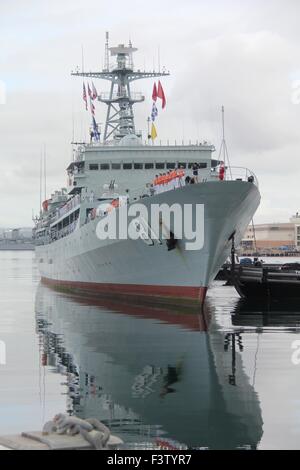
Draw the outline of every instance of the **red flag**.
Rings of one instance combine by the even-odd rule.
[[[98,96],[98,95],[97,91],[93,82],[92,83],[92,99],[95,100]]]
[[[162,101],[162,109],[164,109],[166,105],[166,100],[163,88],[162,87],[161,83],[159,80],[158,85],[157,97],[161,99]]]
[[[156,102],[158,95],[157,90],[156,83],[154,83],[152,97],[153,101]]]
[[[91,99],[92,97],[92,92],[90,88],[89,83],[88,84],[88,94]]]
[[[83,100],[85,101],[86,109],[87,110],[88,110],[87,97],[85,83],[83,83]]]

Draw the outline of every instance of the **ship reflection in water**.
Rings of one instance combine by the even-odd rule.
[[[58,292],[40,284],[36,298],[36,321],[41,347],[41,359],[43,366],[65,377],[64,383],[67,387],[66,410],[83,418],[96,417],[109,426],[113,433],[119,435],[125,442],[125,448],[142,448],[161,446],[169,448],[250,449],[259,448],[267,431],[266,447],[277,446],[285,427],[274,399],[274,387],[278,387],[276,393],[285,393],[286,377],[289,373],[289,388],[296,384],[300,385],[298,369],[291,362],[291,339],[297,339],[300,314],[283,315],[252,308],[237,299],[232,289],[228,291],[233,298],[221,299],[219,286],[212,290],[204,312],[200,314],[188,311],[118,303],[108,300],[81,298]],[[278,374],[278,368],[265,370],[273,336],[283,330],[287,338],[286,356],[278,354],[284,374]],[[298,393],[290,393],[287,413],[292,411]],[[294,429],[295,438],[299,442],[300,431]],[[281,421],[280,429],[276,429],[277,424],[275,416]],[[226,311],[226,304],[231,312]]]

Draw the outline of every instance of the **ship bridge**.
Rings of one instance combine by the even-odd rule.
[[[208,180],[221,162],[212,158],[212,154],[215,150],[213,145],[206,143],[197,143],[186,145],[173,144],[169,142],[164,145],[142,145],[141,139],[132,134],[123,138],[118,145],[109,146],[105,145],[90,145],[82,146],[78,152],[75,160],[67,167],[69,187],[69,195],[92,189],[95,194],[100,194],[104,185],[109,185],[113,180],[117,185],[120,193],[139,187],[147,187],[158,173],[163,173],[180,167],[192,176],[192,169],[196,162],[200,171],[202,180]]]

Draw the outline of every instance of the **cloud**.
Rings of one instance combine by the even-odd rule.
[[[110,30],[112,44],[127,42],[130,36],[139,49],[135,57],[136,68],[157,69],[159,47],[161,63],[171,70],[171,76],[163,81],[168,100],[167,109],[160,113],[157,127],[160,140],[211,140],[218,148],[221,138],[220,108],[224,103],[226,111],[226,135],[232,165],[252,167],[260,180],[263,202],[257,215],[259,219],[287,220],[291,212],[299,210],[297,197],[300,166],[298,155],[300,140],[298,128],[300,107],[292,103],[292,84],[299,71],[298,47],[300,36],[298,29],[299,6],[297,1],[284,2],[277,0],[262,2],[254,1],[214,0],[210,2],[191,0],[185,2],[153,0],[147,8],[140,1],[131,1],[125,5],[118,0],[112,6],[98,0],[82,0],[41,2],[37,0],[28,0],[25,5],[19,0],[13,0],[1,6],[0,27],[1,52],[0,63],[0,77],[6,88],[6,105],[0,105],[0,161],[2,169],[0,176],[0,225],[30,225],[32,207],[37,211],[39,200],[39,161],[44,142],[47,148],[48,190],[52,191],[65,185],[65,169],[71,157],[72,123],[74,121],[76,139],[82,140],[88,133],[89,119],[83,108],[81,93],[82,81],[70,77],[70,71],[81,62],[81,50],[83,45],[86,70],[102,68],[104,53],[104,32]],[[146,132],[146,121],[150,111],[152,81],[135,83],[135,90],[146,92],[146,101],[136,110],[136,124]],[[97,120],[103,122],[105,118],[105,109],[97,105]],[[106,91],[106,84],[98,83],[97,87]]]

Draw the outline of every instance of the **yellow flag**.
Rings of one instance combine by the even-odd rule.
[[[152,123],[151,132],[151,137],[152,141],[156,140],[154,139],[157,138],[157,133],[154,123]]]

